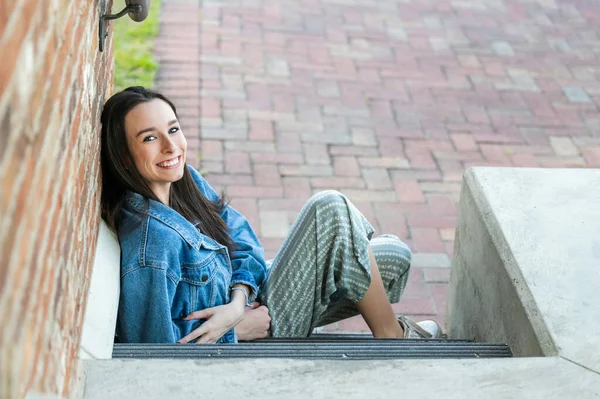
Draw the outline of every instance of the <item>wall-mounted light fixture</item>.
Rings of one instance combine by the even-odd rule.
[[[150,0],[125,0],[126,6],[121,12],[113,15],[109,14],[105,14],[100,17],[99,24],[99,48],[100,52],[103,52],[105,39],[108,35],[108,32],[105,26],[105,20],[110,20],[117,19],[127,14],[133,21],[140,22],[146,19],[149,11],[149,6]]]

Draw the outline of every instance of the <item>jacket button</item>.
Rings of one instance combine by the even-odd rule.
[[[202,281],[205,282],[208,280],[208,276],[207,275],[203,275],[205,276],[202,276]]]

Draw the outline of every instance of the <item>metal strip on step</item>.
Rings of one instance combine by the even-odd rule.
[[[512,353],[506,344],[493,344],[454,340],[445,340],[365,339],[361,338],[355,339],[333,340],[310,337],[302,339],[273,339],[257,341],[250,343],[211,345],[149,344],[115,344],[112,358],[171,358],[192,359],[268,358],[366,360],[434,358],[492,358],[511,357]]]

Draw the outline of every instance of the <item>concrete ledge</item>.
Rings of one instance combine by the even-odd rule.
[[[513,358],[493,360],[404,360],[382,361],[306,361],[281,359],[235,360],[137,360],[82,361],[86,375],[86,399],[106,399],[139,397],[148,398],[197,397],[222,398],[239,397],[282,398],[388,398],[392,397],[413,398],[514,398],[518,397],[537,398],[558,398],[589,397],[600,394],[600,375],[560,358]]]
[[[448,298],[446,327],[450,337],[472,338],[478,341],[508,343],[516,356],[560,356],[600,373],[600,298],[597,294],[600,286],[600,170],[557,169],[473,168],[465,172],[459,209],[459,216]]]

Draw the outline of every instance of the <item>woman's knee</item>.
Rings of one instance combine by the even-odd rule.
[[[347,198],[343,194],[338,191],[334,190],[324,190],[313,195],[307,202],[307,206],[317,208],[332,204],[333,203],[342,203],[347,204]]]
[[[397,236],[390,234],[385,234],[375,238],[371,242],[372,250],[380,268],[391,269],[392,274],[401,275],[407,273],[410,268],[412,259],[412,253],[408,246]]]
[[[387,234],[371,240],[371,245],[382,279],[384,287],[388,295],[389,300],[394,303],[399,301],[407,282],[410,269],[412,256],[410,250],[406,244],[396,236]]]

